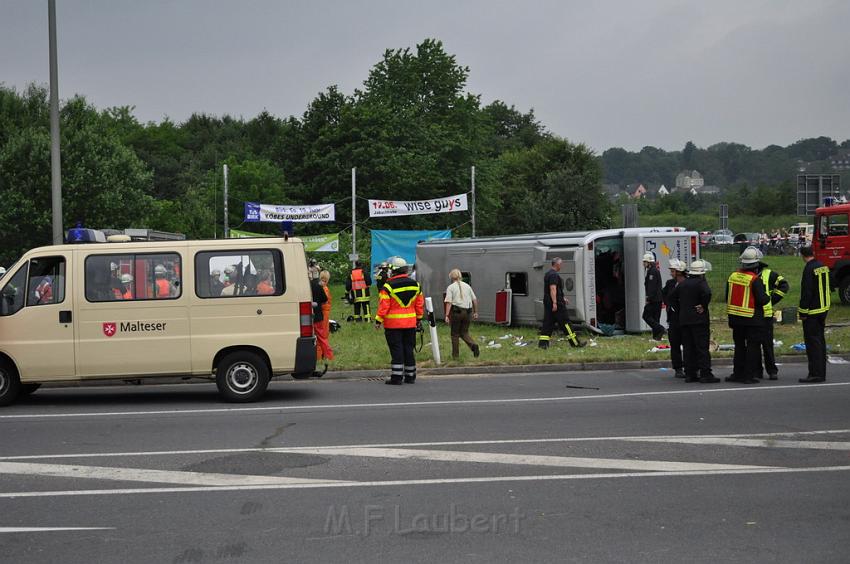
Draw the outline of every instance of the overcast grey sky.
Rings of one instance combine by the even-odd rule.
[[[548,130],[576,142],[583,142],[600,152],[615,145],[635,150],[647,145],[680,150],[688,139],[703,147],[722,141],[738,141],[759,149],[771,143],[787,145],[801,138],[827,135],[841,142],[850,136],[850,0],[620,0],[413,1],[395,0],[351,1],[57,0],[60,97],[82,94],[97,107],[131,105],[138,119],[158,121],[167,116],[179,123],[195,111],[251,118],[264,109],[281,117],[300,116],[317,93],[334,83],[350,95],[387,48],[412,47],[429,36],[443,41],[445,49],[471,70],[467,90],[481,95],[483,104],[499,98],[525,112],[531,107]],[[0,0],[0,83],[20,89],[32,82],[48,83],[47,0]]]

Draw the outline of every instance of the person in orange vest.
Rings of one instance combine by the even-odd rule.
[[[271,273],[268,271],[262,271],[260,275],[261,279],[256,288],[257,295],[274,295],[276,291],[274,285],[271,280]]]
[[[133,289],[133,276],[125,273],[120,276],[120,279],[122,288],[120,294],[116,292],[116,298],[124,300],[134,300]]]
[[[354,304],[354,311],[353,320],[357,322],[367,321],[371,318],[370,297],[370,287],[372,283],[371,278],[368,271],[364,270],[361,262],[356,260],[355,265],[350,274],[349,279],[346,283],[346,289],[349,293]]]
[[[726,295],[728,322],[732,332],[735,347],[733,365],[733,373],[726,381],[747,384],[759,383],[758,376],[761,369],[761,346],[766,334],[764,315],[764,306],[771,302],[759,274],[760,254],[756,247],[746,247],[740,257],[741,268],[730,275],[727,281]]]
[[[409,278],[408,273],[409,266],[403,258],[396,256],[388,259],[391,276],[380,290],[378,309],[375,319],[375,327],[379,329],[383,323],[385,335],[391,357],[391,375],[384,383],[391,385],[414,384],[416,379],[415,345],[416,331],[421,325],[421,320],[424,314],[424,300],[419,283]]]
[[[166,269],[162,264],[156,266],[154,270],[155,274],[155,286],[156,298],[162,299],[163,298],[167,298],[171,296],[171,286],[169,282],[166,278]]]
[[[328,286],[329,282],[330,274],[328,270],[322,270],[317,277],[318,283],[327,300],[320,304],[322,315],[322,319],[318,322],[314,322],[314,332],[316,336],[317,343],[316,347],[317,363],[323,362],[324,366],[324,371],[314,373],[314,376],[321,377],[327,372],[328,366],[328,361],[334,360],[334,354],[329,341],[330,327],[330,315],[332,303],[332,296]]]

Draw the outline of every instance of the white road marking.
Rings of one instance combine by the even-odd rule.
[[[290,450],[289,452],[341,456],[453,462],[501,464],[535,466],[630,470],[637,471],[698,471],[744,469],[758,469],[773,468],[769,466],[759,466],[641,460],[569,457],[537,455],[430,450],[375,448],[355,448],[321,447],[319,448]]]
[[[276,485],[330,482],[336,482],[336,480],[322,480],[286,477],[207,473],[112,467],[100,467],[34,463],[0,462],[0,474],[15,474],[70,478],[82,478],[108,480],[181,484],[192,486]]]
[[[393,448],[482,445],[586,442],[656,440],[664,442],[675,442],[686,439],[704,439],[802,436],[832,434],[850,434],[850,429],[836,429],[832,430],[798,431],[747,434],[693,435],[580,437],[556,438],[476,440],[462,441],[364,444],[344,445],[279,447],[257,448],[207,449],[185,450],[90,453],[41,454],[35,455],[0,456],[0,460],[28,460],[86,458],[187,455],[202,454],[227,454],[288,452],[313,448]]]
[[[811,384],[804,386],[791,386],[787,385],[775,386],[721,388],[709,388],[701,387],[693,389],[646,392],[635,392],[571,396],[516,398],[424,401],[418,402],[393,402],[342,404],[309,404],[290,406],[247,407],[231,408],[211,408],[176,410],[90,412],[38,413],[0,415],[0,419],[108,417],[181,415],[209,414],[214,413],[239,414],[255,412],[276,412],[365,408],[375,409],[382,408],[450,406],[526,403],[559,402],[622,398],[738,392],[794,391],[809,391],[824,387],[850,386],[850,381],[836,383]]]
[[[728,438],[710,437],[681,437],[669,438],[634,438],[625,440],[632,442],[671,443],[701,445],[713,445],[747,447],[806,449],[831,450],[850,450],[850,442],[820,441],[800,441],[765,439]]]
[[[113,489],[18,492],[0,492],[0,499],[47,497],[114,495],[152,494],[174,494],[189,493],[300,489],[366,487],[381,487],[429,485],[478,484],[513,482],[639,478],[701,477],[714,476],[774,474],[792,474],[822,472],[840,472],[850,470],[850,466],[831,466],[826,467],[796,468],[779,468],[732,470],[665,472],[598,473],[527,476],[505,476],[468,478],[425,479],[383,481],[312,483],[296,484],[205,487]]]
[[[114,527],[0,527],[0,534],[5,533],[19,533],[42,532],[75,531],[113,530],[114,530]]]

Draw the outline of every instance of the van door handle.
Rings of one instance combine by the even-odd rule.
[[[73,322],[72,321],[72,312],[69,310],[59,311],[59,323],[65,324]]]

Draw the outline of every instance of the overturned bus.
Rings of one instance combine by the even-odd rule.
[[[543,280],[553,258],[563,258],[560,275],[564,281],[565,295],[569,299],[568,314],[571,322],[577,322],[598,333],[610,333],[622,330],[634,333],[650,330],[641,317],[645,301],[643,255],[652,251],[664,283],[669,277],[669,260],[675,258],[689,264],[699,256],[698,233],[678,227],[653,227],[516,235],[484,238],[430,240],[417,245],[416,270],[425,295],[432,297],[435,303],[443,303],[449,271],[457,267],[478,295],[480,320],[517,325],[535,325],[543,320]],[[437,317],[443,317],[443,307],[435,307]]]

